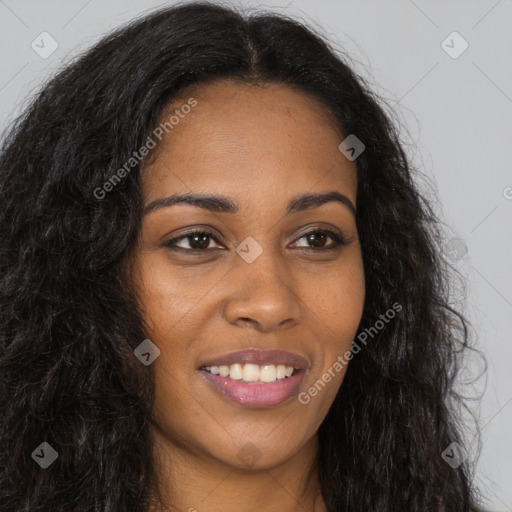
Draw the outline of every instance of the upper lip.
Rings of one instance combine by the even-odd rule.
[[[308,369],[310,366],[309,360],[305,357],[301,355],[281,350],[262,350],[250,349],[230,353],[214,357],[203,362],[199,367],[222,366],[229,366],[238,363],[250,363],[260,365],[279,364],[293,367],[297,369]]]

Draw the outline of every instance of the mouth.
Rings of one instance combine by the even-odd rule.
[[[221,377],[228,377],[233,380],[238,380],[250,384],[262,384],[275,382],[293,376],[299,370],[291,366],[279,365],[271,364],[262,366],[250,363],[242,364],[236,363],[229,366],[226,365],[201,367],[200,370],[206,371],[214,375],[218,375]]]
[[[268,351],[248,350],[217,357],[201,365],[198,369],[212,389],[222,396],[244,407],[257,408],[266,408],[280,405],[290,400],[297,392],[310,365],[309,361],[300,355],[282,351]]]

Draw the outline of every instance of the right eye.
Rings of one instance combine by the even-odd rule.
[[[193,231],[168,241],[162,245],[172,250],[179,250],[189,252],[207,252],[211,238],[218,243],[212,232],[202,230],[200,231]],[[178,243],[184,240],[188,240],[189,248],[179,246]]]

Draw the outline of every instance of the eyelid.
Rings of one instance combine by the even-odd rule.
[[[167,241],[162,243],[161,246],[180,251],[191,253],[205,253],[210,251],[213,249],[194,250],[196,249],[186,249],[179,247],[175,248],[177,243],[192,236],[196,234],[206,234],[218,244],[220,245],[221,243],[218,238],[223,238],[218,235],[216,230],[211,227],[200,227],[193,228],[189,231],[185,231],[183,234],[179,234],[171,239]],[[220,249],[216,247],[215,249]]]
[[[338,233],[332,229],[317,225],[315,226],[309,226],[307,230],[296,236],[295,243],[308,235],[318,232],[323,233],[332,240],[330,247],[319,248],[309,247],[298,247],[298,250],[305,250],[309,252],[320,252],[334,250],[349,245],[351,240],[345,236],[342,232]],[[203,249],[188,249],[176,246],[178,242],[196,234],[204,234],[215,241],[217,244],[221,244],[218,239],[215,228],[207,227],[204,228],[198,227],[179,235],[161,245],[173,250],[197,254],[210,252],[215,249],[219,249],[218,247]]]
[[[303,249],[314,252],[319,252],[333,250],[349,245],[352,241],[342,233],[339,233],[331,229],[318,226],[315,227],[313,226],[306,231],[296,237],[294,244],[296,243],[308,235],[318,232],[324,234],[333,241],[330,247],[319,248],[309,247],[300,247],[297,249]]]

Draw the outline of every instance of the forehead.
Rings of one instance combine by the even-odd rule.
[[[266,191],[283,192],[282,186],[303,192],[305,187],[337,185],[347,192],[351,191],[355,202],[356,166],[341,154],[338,147],[344,137],[328,109],[317,99],[282,84],[244,85],[228,80],[220,80],[214,83],[190,88],[166,110],[162,118],[163,123],[191,98],[197,102],[193,109],[179,116],[179,120],[159,143],[152,161],[143,177],[143,189],[149,200],[161,194],[163,187],[167,191],[213,190],[238,189],[242,195],[245,190],[254,193],[264,187]]]

